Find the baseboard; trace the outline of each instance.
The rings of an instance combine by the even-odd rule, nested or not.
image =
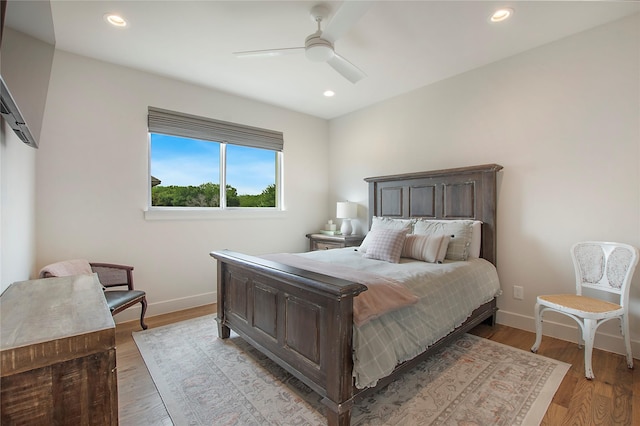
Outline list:
[[[549,336],[563,340],[577,343],[578,333],[578,326],[564,324],[546,319],[544,319],[543,326],[543,336]],[[499,310],[497,317],[497,323],[535,333],[535,321],[533,317],[507,311]],[[597,332],[595,338],[594,347],[606,351],[622,355],[625,355],[624,343],[621,335]],[[640,359],[640,341],[631,340],[632,351],[635,359]],[[535,335],[530,342],[533,346]]]
[[[207,293],[153,303],[148,303],[147,310],[145,316],[146,318],[201,306],[216,303],[217,292],[209,292]],[[129,322],[127,321],[139,320],[140,317],[141,305],[139,304],[116,315],[114,319],[116,323]]]

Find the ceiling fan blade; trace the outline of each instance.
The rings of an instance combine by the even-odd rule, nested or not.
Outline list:
[[[335,70],[352,83],[354,84],[366,76],[364,72],[341,56],[336,53],[332,58],[326,62]]]
[[[373,3],[372,1],[344,1],[340,7],[326,26],[322,33],[322,38],[323,38],[333,43],[347,32],[369,9]]]
[[[258,57],[271,57],[282,56],[286,55],[291,54],[301,53],[305,51],[305,47],[295,47],[293,48],[285,48],[273,49],[259,50],[249,51],[233,52],[233,56],[234,55],[239,58]]]

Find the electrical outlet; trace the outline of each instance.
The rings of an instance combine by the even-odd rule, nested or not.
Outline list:
[[[513,297],[514,299],[523,300],[524,298],[524,290],[522,286],[513,286]]]

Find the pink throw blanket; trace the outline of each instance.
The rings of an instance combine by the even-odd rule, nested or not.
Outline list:
[[[306,270],[366,285],[368,289],[354,298],[353,306],[354,314],[354,323],[359,326],[388,312],[416,303],[419,298],[399,282],[382,276],[334,264],[317,261],[286,253],[281,253],[261,256],[262,258]]]
[[[89,274],[89,275],[93,273],[93,272],[88,261],[83,259],[75,259],[54,263],[46,266],[41,269],[39,273],[39,278],[58,277]]]

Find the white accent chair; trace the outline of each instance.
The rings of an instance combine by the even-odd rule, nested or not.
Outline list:
[[[571,249],[576,278],[576,294],[539,295],[535,307],[536,340],[530,351],[535,353],[539,349],[542,337],[542,321],[543,313],[548,310],[566,315],[574,319],[579,325],[578,345],[585,344],[585,375],[587,379],[593,379],[592,360],[592,352],[596,330],[602,323],[618,317],[626,349],[627,366],[633,369],[633,359],[630,341],[628,311],[630,285],[639,257],[638,249],[627,244],[607,242],[586,241],[575,244]],[[585,288],[616,294],[619,298],[619,304],[582,295]]]

